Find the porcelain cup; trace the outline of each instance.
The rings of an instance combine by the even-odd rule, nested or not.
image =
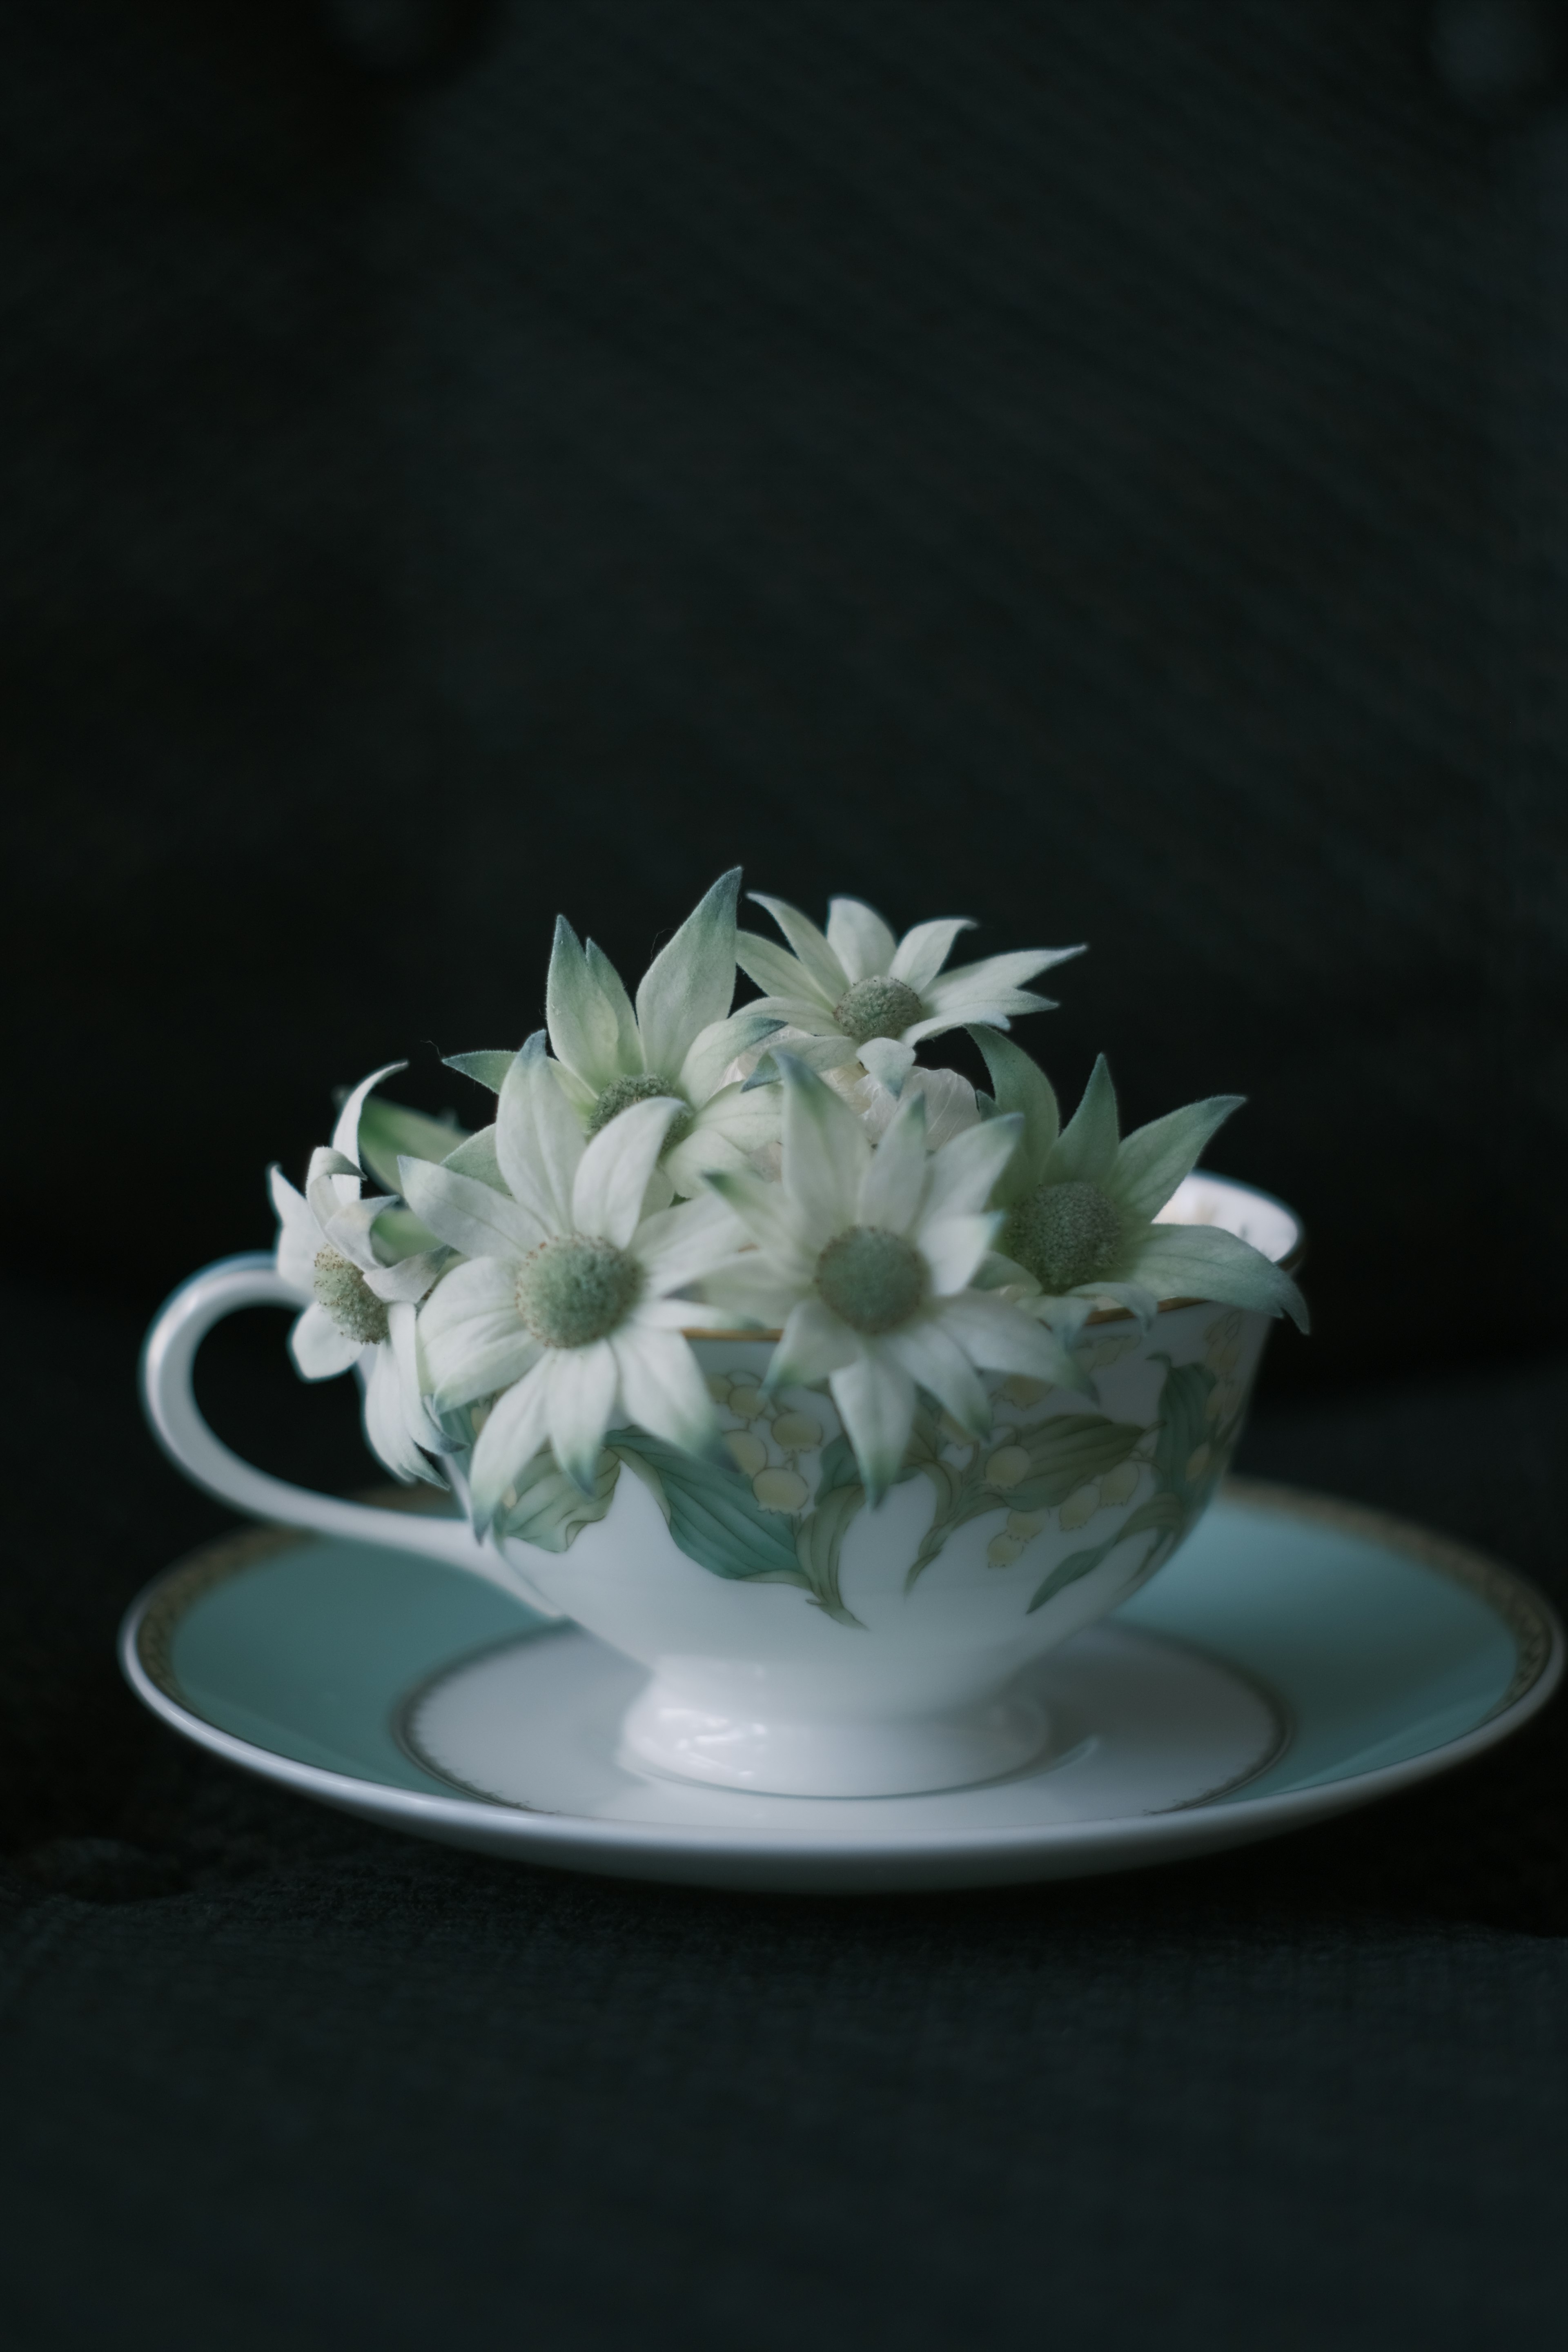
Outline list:
[[[1170,1558],[1206,1508],[1237,1439],[1268,1328],[1264,1315],[1196,1301],[1165,1306],[1146,1332],[1123,1313],[1096,1318],[1084,1333],[1085,1392],[995,1375],[987,1381],[992,1427],[978,1443],[922,1402],[900,1483],[870,1511],[826,1391],[763,1389],[772,1341],[750,1335],[694,1339],[725,1433],[726,1462],[699,1461],[628,1429],[610,1433],[592,1498],[568,1485],[545,1454],[513,1494],[500,1534],[479,1544],[465,1519],[375,1507],[296,1488],[251,1467],[219,1442],[198,1414],[190,1385],[195,1352],[212,1323],[243,1305],[299,1305],[264,1255],[223,1260],[176,1291],[151,1328],[143,1360],[143,1401],[157,1437],[188,1477],[254,1517],[425,1555],[497,1582],[536,1609],[572,1620],[648,1670],[621,1729],[623,1759],[634,1769],[758,1792],[830,1797],[909,1794],[991,1780],[1029,1764],[1050,1737],[1028,1670],[1042,1655],[1127,1599]],[[1301,1232],[1290,1213],[1267,1196],[1200,1172],[1188,1179],[1165,1215],[1227,1226],[1282,1263],[1298,1256]],[[466,1496],[465,1456],[447,1457],[459,1501]]]

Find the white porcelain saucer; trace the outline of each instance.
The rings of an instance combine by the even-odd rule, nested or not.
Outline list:
[[[129,1612],[121,1636],[124,1672],[144,1703],[184,1735],[241,1767],[345,1811],[419,1834],[536,1864],[729,1887],[851,1891],[984,1885],[1103,1872],[1213,1851],[1294,1828],[1411,1785],[1500,1741],[1543,1705],[1563,1672],[1563,1633],[1547,1604],[1514,1573],[1431,1535],[1350,1507],[1235,1482],[1173,1561],[1115,1616],[1088,1629],[1034,1670],[1055,1730],[1047,1756],[1006,1780],[942,1794],[868,1800],[803,1800],[703,1788],[626,1768],[617,1757],[617,1727],[641,1671],[584,1633],[542,1622],[493,1586],[409,1554],[260,1529],[208,1548],[159,1579]]]

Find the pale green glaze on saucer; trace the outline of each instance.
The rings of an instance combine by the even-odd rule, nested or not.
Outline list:
[[[548,1625],[494,1587],[405,1552],[258,1530],[210,1548],[161,1579],[126,1620],[124,1664],[138,1694],[174,1727],[249,1769],[387,1824],[539,1863],[721,1885],[844,1888],[981,1884],[1126,1867],[1272,1834],[1426,1778],[1503,1737],[1542,1704],[1562,1668],[1562,1635],[1549,1609],[1519,1578],[1470,1552],[1373,1515],[1269,1488],[1236,1486],[1216,1504],[1177,1558],[1114,1617],[1052,1654],[1047,1699],[1061,1732],[1043,1762],[1004,1781],[915,1799],[805,1800],[687,1787],[626,1769],[613,1751],[629,1665],[574,1630]]]

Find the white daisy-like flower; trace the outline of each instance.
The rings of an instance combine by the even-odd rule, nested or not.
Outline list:
[[[673,1195],[694,1196],[707,1170],[742,1168],[754,1150],[777,1138],[779,1115],[776,1088],[748,1089],[726,1076],[738,1055],[779,1027],[778,1020],[752,1007],[730,1013],[735,978],[736,906],[741,868],[722,876],[650,965],[633,1004],[616,970],[593,940],[584,946],[564,917],[558,919],[547,984],[547,1024],[561,1085],[580,1114],[589,1140],[635,1104],[660,1098],[677,1102],[658,1164]]]
[[[1204,1299],[1291,1318],[1306,1331],[1309,1314],[1298,1286],[1287,1272],[1250,1244],[1222,1228],[1161,1222],[1158,1216],[1194,1166],[1210,1138],[1244,1100],[1240,1096],[1218,1096],[1177,1110],[1121,1139],[1116,1097],[1105,1058],[1098,1059],[1078,1111],[1064,1130],[1050,1081],[1019,1045],[986,1028],[973,1031],[993,1076],[997,1111],[1019,1121],[1018,1139],[991,1197],[1006,1218],[983,1279],[1016,1293],[1022,1304],[1070,1339],[1098,1305],[1119,1304],[1147,1323],[1163,1299]]]
[[[400,1164],[406,1199],[424,1223],[469,1260],[446,1275],[420,1311],[419,1330],[427,1395],[437,1414],[495,1397],[474,1449],[469,1475],[475,1526],[489,1526],[527,1463],[549,1442],[561,1470],[589,1493],[607,1428],[627,1420],[689,1452],[712,1451],[720,1442],[712,1402],[682,1329],[721,1325],[717,1310],[673,1296],[721,1261],[736,1240],[733,1223],[717,1201],[704,1199],[644,1216],[645,1193],[679,1103],[668,1098],[634,1103],[588,1142],[552,1070],[540,1031],[520,1051],[500,1090],[494,1141],[505,1192],[438,1164],[405,1158]]]
[[[768,1387],[827,1383],[874,1507],[899,1474],[910,1433],[918,1389],[923,1389],[977,1438],[991,1429],[993,1413],[977,1368],[1076,1383],[1076,1375],[1055,1337],[999,1297],[968,1287],[1001,1220],[984,1206],[1014,1149],[1021,1122],[1003,1118],[960,1132],[933,1153],[925,1149],[925,1099],[911,1092],[876,1147],[855,1111],[795,1056],[779,1054],[785,1093],[781,1180],[776,1185],[749,1172],[707,1179],[755,1243],[703,1282],[703,1295],[742,1317],[783,1330],[766,1378]]]
[[[942,969],[959,934],[975,926],[968,919],[943,919],[919,925],[900,940],[870,908],[847,897],[831,900],[826,935],[795,908],[780,899],[750,893],[773,917],[794,953],[746,930],[736,933],[735,959],[765,994],[744,1011],[782,1020],[801,1040],[779,1038],[817,1071],[858,1059],[893,1094],[899,1095],[920,1041],[977,1022],[1006,1029],[1013,1015],[1053,1008],[1053,1001],[1029,992],[1022,984],[1082,949],[1029,950],[997,955],[948,971]]]
[[[365,1436],[379,1459],[404,1484],[418,1478],[443,1483],[420,1447],[440,1443],[426,1421],[420,1395],[415,1305],[429,1290],[447,1255],[444,1247],[387,1262],[373,1230],[384,1213],[395,1207],[395,1196],[365,1197],[356,1155],[357,1123],[367,1096],[381,1079],[405,1066],[399,1062],[374,1073],[350,1095],[338,1121],[332,1144],[312,1153],[303,1195],[274,1166],[268,1180],[279,1225],[276,1262],[280,1277],[306,1305],[289,1334],[289,1346],[297,1370],[307,1381],[326,1379],[353,1369],[363,1375]]]

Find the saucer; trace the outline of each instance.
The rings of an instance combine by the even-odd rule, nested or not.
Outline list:
[[[122,1666],[137,1696],[176,1730],[243,1769],[387,1827],[539,1864],[732,1888],[864,1891],[974,1885],[1087,1874],[1199,1854],[1298,1827],[1405,1788],[1470,1758],[1510,1734],[1543,1705],[1563,1672],[1563,1632],[1547,1603],[1514,1573],[1442,1538],[1359,1508],[1248,1482],[1232,1482],[1173,1562],[1123,1608],[1039,1661],[1027,1678],[1053,1726],[1047,1752],[1005,1779],[944,1793],[866,1800],[772,1797],[667,1780],[620,1760],[617,1728],[643,1671],[580,1630],[542,1619],[492,1584],[406,1552],[260,1529],[211,1546],[169,1570],[133,1604],[121,1633]]]

